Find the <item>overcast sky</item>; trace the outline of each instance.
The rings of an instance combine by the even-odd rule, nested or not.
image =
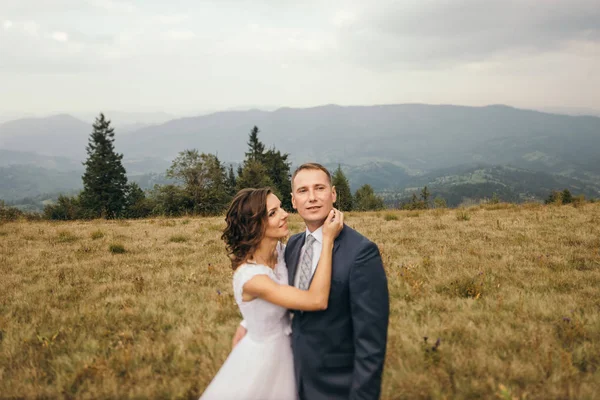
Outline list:
[[[304,107],[328,104],[448,103],[470,105],[503,104],[531,108],[563,106],[600,109],[600,2],[596,0],[407,0],[403,1],[181,0],[0,0],[0,113],[19,113],[94,112],[102,110],[139,111],[162,111],[183,115],[242,106],[281,106]]]

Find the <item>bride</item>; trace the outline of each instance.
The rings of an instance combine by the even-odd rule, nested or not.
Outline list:
[[[234,296],[246,324],[247,333],[234,348],[219,371],[202,395],[200,400],[276,400],[297,399],[291,343],[289,335],[291,331],[288,309],[310,311],[327,309],[330,289],[332,256],[334,240],[343,228],[343,214],[335,209],[330,212],[323,226],[323,245],[316,271],[308,290],[301,290],[288,285],[288,274],[284,259],[284,245],[279,241],[290,233],[287,224],[288,213],[281,208],[281,203],[269,188],[259,189],[243,189],[234,197],[226,215],[227,226],[221,237],[226,243],[234,271],[233,282]]]

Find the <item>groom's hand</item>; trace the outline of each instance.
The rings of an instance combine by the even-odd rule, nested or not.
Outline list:
[[[234,335],[232,342],[232,349],[238,344],[240,340],[244,337],[247,332],[247,331],[243,326],[239,325]]]

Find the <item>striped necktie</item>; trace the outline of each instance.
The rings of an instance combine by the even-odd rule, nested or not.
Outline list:
[[[313,244],[316,240],[313,235],[307,235],[304,251],[301,258],[300,265],[299,274],[300,272],[298,288],[302,290],[308,290],[310,283],[312,275]]]

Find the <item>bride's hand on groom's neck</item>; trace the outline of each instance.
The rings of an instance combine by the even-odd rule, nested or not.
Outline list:
[[[333,208],[328,215],[323,225],[323,240],[333,242],[334,240],[339,234],[343,228],[344,214],[338,210]]]

